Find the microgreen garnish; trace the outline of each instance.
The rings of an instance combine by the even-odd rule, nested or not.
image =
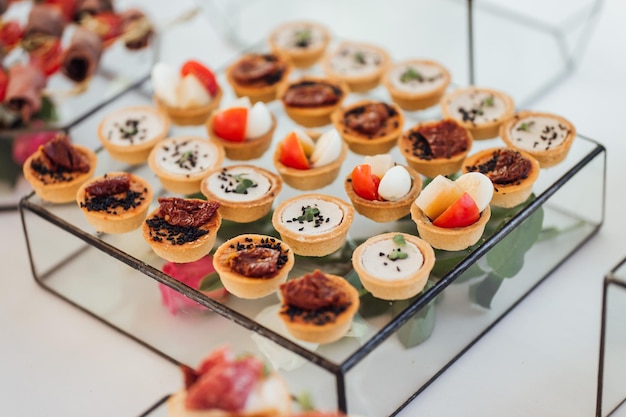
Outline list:
[[[393,261],[401,259],[404,259],[408,258],[408,253],[404,252],[402,252],[401,248],[394,248],[387,256],[388,259]]]
[[[294,398],[297,403],[298,403],[301,410],[304,411],[310,411],[315,409],[315,408],[312,397],[309,392],[303,391]]]
[[[355,61],[358,63],[363,65],[366,64],[365,56],[364,56],[363,52],[359,51],[357,51],[354,56]]]
[[[483,115],[484,113],[483,109],[486,107],[493,107],[495,104],[495,100],[494,96],[489,96],[482,100],[476,112],[477,115]]]
[[[192,151],[183,152],[176,162],[177,164],[181,166],[186,162],[191,161],[193,158],[193,153]]]
[[[534,121],[530,121],[528,122],[524,122],[515,130],[520,131],[525,131],[529,132],[531,127],[533,126],[535,122]]]
[[[406,245],[406,242],[403,235],[401,234],[397,234],[395,235],[394,235],[393,239],[392,239],[395,244],[399,246],[403,246]]]
[[[295,32],[296,43],[295,41],[296,46],[301,47],[307,47],[311,42],[311,40],[312,34],[310,29],[302,29],[304,30],[299,30]]]
[[[402,83],[406,83],[415,80],[422,82],[424,81],[424,78],[420,72],[415,69],[411,67],[409,67],[406,71],[401,74],[400,80]]]
[[[300,216],[296,219],[299,221],[305,221],[309,222],[313,221],[316,216],[319,215],[320,212],[318,208],[314,207],[306,206],[308,207],[303,208],[303,215]]]
[[[245,173],[241,173],[243,174],[236,175],[235,178],[238,183],[235,189],[235,193],[242,194],[247,194],[247,190],[250,188],[255,187],[257,184],[252,180],[248,178],[244,178]]]

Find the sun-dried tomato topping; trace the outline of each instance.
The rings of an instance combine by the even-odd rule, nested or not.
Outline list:
[[[488,176],[494,184],[501,185],[505,185],[514,183],[526,178],[531,170],[532,166],[531,162],[520,153],[511,149],[500,149],[495,151],[490,159],[481,164],[466,167],[468,171],[478,171]]]
[[[263,83],[269,85],[275,84],[281,79],[285,70],[285,65],[276,56],[269,54],[249,54],[240,59],[233,69],[231,74],[235,81],[242,84],[250,84]]]
[[[451,120],[444,120],[437,123],[433,123],[421,126],[416,130],[409,131],[408,138],[412,143],[412,151],[414,155],[420,158],[428,160],[434,158],[449,158],[467,150],[469,145],[469,138],[466,129],[455,122]]]
[[[229,259],[229,265],[231,269],[238,273],[247,277],[256,278],[268,278],[274,276],[278,270],[278,263],[281,252],[278,250],[260,247],[250,249],[246,249],[235,252]]]
[[[346,126],[354,130],[363,134],[372,135],[376,133],[386,125],[386,121],[397,114],[394,108],[384,103],[369,103],[351,109],[344,114],[344,122]]]
[[[294,107],[316,107],[333,105],[339,102],[343,95],[342,90],[334,84],[309,80],[306,80],[301,82],[291,85],[284,94],[283,101],[288,105]]]
[[[97,197],[110,196],[125,192],[130,189],[130,176],[126,174],[121,174],[123,175],[106,176],[102,179],[94,182],[85,188],[86,193],[92,196]]]
[[[198,227],[208,222],[219,207],[219,202],[211,201],[204,201],[192,199],[188,199],[173,197],[163,197],[158,199],[160,205],[159,210],[159,216],[163,218],[166,222],[172,225],[179,226]]]
[[[306,274],[300,278],[286,282],[280,286],[281,293],[286,304],[307,310],[316,310],[333,306],[337,307],[347,305],[351,302],[346,292],[341,290],[336,283],[325,275],[320,270],[316,270],[312,273]]]
[[[88,159],[72,146],[67,135],[60,133],[54,138],[42,146],[42,161],[46,168],[53,172],[88,172],[90,168],[88,163]]]

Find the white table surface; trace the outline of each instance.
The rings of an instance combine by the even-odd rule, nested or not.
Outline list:
[[[623,236],[626,228],[623,170],[626,142],[622,125],[625,116],[626,70],[626,3],[620,0],[608,0],[580,65],[570,77],[535,103],[534,107],[558,112],[574,122],[580,132],[605,144],[608,149],[608,163],[606,221],[599,233],[506,317],[402,412],[399,416],[590,416],[594,413],[599,342],[602,278],[626,253]],[[164,395],[180,388],[180,376],[177,368],[160,357],[39,288],[31,276],[19,215],[15,212],[0,213],[0,284],[0,416],[136,416]],[[226,57],[232,50],[220,43],[216,48]]]

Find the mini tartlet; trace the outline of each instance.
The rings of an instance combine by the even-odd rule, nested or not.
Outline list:
[[[154,89],[153,100],[159,109],[166,113],[174,124],[182,126],[190,125],[195,126],[203,124],[208,118],[211,112],[218,107],[223,95],[222,89],[217,83],[215,75],[210,69],[200,62],[195,60],[188,60],[181,66],[180,70],[172,68],[168,64],[161,62],[155,64],[151,72],[151,78]]]
[[[30,183],[38,197],[45,201],[55,203],[65,203],[75,201],[77,192],[81,185],[87,181],[93,176],[97,163],[97,155],[90,149],[81,145],[71,144],[68,137],[63,134],[58,134],[55,138],[40,147],[37,151],[27,158],[23,165],[23,173],[26,180]]]
[[[150,153],[148,160],[149,167],[156,175],[164,188],[169,192],[181,194],[192,194],[200,192],[202,180],[210,170],[221,165],[224,157],[224,150],[221,145],[211,140],[193,136],[180,136],[166,139],[157,143]]]
[[[300,340],[322,344],[331,343],[340,339],[349,331],[360,304],[359,296],[357,290],[342,277],[316,271],[291,280],[281,285],[280,289],[282,300],[282,304],[279,315],[289,333]]]
[[[440,104],[444,118],[451,118],[456,120],[471,132],[475,140],[490,139],[498,136],[500,126],[513,115],[514,109],[514,103],[512,98],[504,92],[492,89],[475,87],[459,89],[445,95],[441,100]]]
[[[500,136],[509,147],[528,153],[538,161],[542,168],[546,168],[556,165],[565,159],[576,136],[576,129],[573,124],[564,118],[555,114],[529,111],[523,111],[516,114],[501,126]]]
[[[286,81],[291,71],[292,65],[289,59],[285,54],[276,52],[262,54],[258,53],[249,53],[242,56],[227,68],[226,73],[227,80],[238,97],[249,97],[253,103],[260,101],[265,102],[269,102],[276,99],[277,89],[281,83]]]
[[[366,158],[366,162],[354,168],[352,172],[346,176],[344,183],[345,190],[356,211],[360,214],[376,222],[389,222],[399,220],[409,214],[411,206],[419,194],[422,188],[422,180],[420,175],[410,167],[395,164],[389,155],[389,160],[384,168],[379,170],[383,172],[373,172],[372,167],[368,162],[388,155],[382,155]],[[372,181],[372,176],[379,178],[380,183],[362,184],[354,181]],[[371,162],[375,165],[382,165],[379,163]]]
[[[327,47],[330,40],[330,35],[327,29],[323,25],[309,21],[294,21],[282,24],[275,28],[271,33],[269,37],[269,43],[272,50],[284,53],[290,58],[294,66],[298,68],[307,68],[315,64],[323,55]]]
[[[352,152],[362,155],[373,155],[385,153],[393,148],[402,132],[404,125],[404,115],[398,105],[372,100],[362,100],[334,111],[331,116],[332,123],[349,147]]]
[[[153,192],[149,183],[141,177],[125,172],[111,172],[102,176],[94,178],[81,186],[76,194],[76,200],[87,220],[97,231],[106,233],[115,234],[127,233],[140,227],[145,218],[153,198]]]
[[[347,156],[348,147],[341,139],[335,129],[323,133],[315,143],[306,133],[299,131],[291,131],[276,148],[273,159],[274,165],[285,183],[293,188],[305,191],[319,189],[332,183],[337,178],[344,160]]]
[[[345,242],[347,234],[354,217],[354,209],[351,205],[336,197],[320,194],[302,194],[283,201],[276,208],[272,217],[272,224],[285,243],[291,247],[294,253],[300,255],[321,257],[332,253],[342,247]]]
[[[538,161],[527,153],[508,148],[489,148],[471,155],[464,161],[462,172],[479,172],[489,177],[494,186],[494,194],[490,205],[506,208],[514,207],[526,201],[532,192],[532,188],[540,173],[540,165]]]
[[[393,64],[390,67],[383,77],[383,83],[388,91],[393,101],[399,105],[402,109],[410,111],[421,110],[437,105],[445,93],[450,83],[451,79],[450,75],[447,69],[437,62],[429,60],[419,60],[415,59]]]
[[[402,134],[398,141],[398,147],[408,163],[411,167],[427,177],[432,178],[438,175],[452,175],[460,170],[464,160],[473,145],[473,137],[469,130],[452,118],[438,121],[431,121],[419,123]]]
[[[340,43],[334,51],[327,53],[323,60],[322,65],[327,76],[341,80],[347,83],[351,91],[358,92],[366,92],[378,86],[383,75],[389,66],[390,60],[388,53],[383,49],[372,44],[348,41],[345,41]]]
[[[355,249],[352,258],[352,264],[363,286],[375,297],[387,300],[401,300],[410,298],[420,293],[425,286],[435,262],[435,253],[431,246],[423,240],[415,236],[404,233],[391,232],[371,237]]]
[[[231,293],[238,297],[246,299],[256,299],[264,297],[277,291],[280,285],[286,281],[289,271],[294,267],[294,254],[285,243],[274,237],[255,234],[243,234],[228,240],[218,247],[213,256],[213,264],[225,288]]]
[[[209,253],[215,244],[218,229],[221,225],[221,217],[218,211],[219,203],[200,199],[168,197],[158,199],[160,205],[148,215],[142,226],[143,237],[157,255],[171,262],[183,263],[196,261]]]
[[[219,211],[223,219],[241,223],[247,223],[260,219],[271,211],[274,201],[282,189],[282,181],[279,176],[265,169],[252,165],[234,165],[220,168],[209,171],[201,183],[201,193],[209,199],[220,202]]]
[[[224,148],[226,157],[231,160],[250,160],[260,158],[270,148],[277,123],[276,117],[267,108],[263,102],[259,102],[252,105],[248,98],[244,97],[224,108],[214,111],[211,115],[205,126],[208,136]]]
[[[147,106],[136,106],[119,109],[108,115],[99,123],[97,130],[97,136],[103,146],[108,152],[112,158],[133,165],[141,164],[146,161],[151,150],[157,142],[165,138],[170,130],[170,121],[166,114],[155,108]]]
[[[185,386],[167,399],[167,417],[287,417],[291,415],[291,397],[288,387],[280,375],[267,369],[263,362],[251,355],[238,355],[229,347],[222,347],[211,352],[195,370],[182,364],[181,368]]]
[[[336,79],[310,76],[306,76],[296,80],[290,81],[280,86],[277,93],[277,97],[282,103],[287,116],[300,125],[306,127],[317,127],[327,125],[331,123],[331,114],[340,107],[350,90],[345,82]]]

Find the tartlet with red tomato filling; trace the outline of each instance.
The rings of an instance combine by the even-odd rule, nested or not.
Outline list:
[[[444,120],[424,122],[416,125],[402,134],[398,141],[398,147],[409,165],[420,173],[430,178],[440,175],[452,175],[460,170],[464,160],[473,145],[473,138],[470,131],[453,119],[444,119]]]
[[[331,116],[332,123],[353,152],[362,155],[373,155],[385,153],[391,150],[396,144],[397,139],[401,135],[404,124],[404,115],[399,106],[375,100],[363,100],[334,111]]]
[[[479,172],[487,176],[492,181],[494,188],[494,194],[490,205],[507,208],[513,207],[525,202],[532,192],[532,188],[540,173],[540,163],[530,155],[525,152],[506,148],[490,148],[471,155],[464,161],[463,172]]]
[[[23,165],[24,178],[30,183],[38,197],[45,201],[56,203],[67,203],[75,200],[78,189],[93,176],[97,163],[97,155],[89,148],[71,143],[68,137],[64,134],[59,134],[50,141],[39,147],[37,151],[27,158]]]
[[[416,223],[419,236],[434,248],[451,251],[462,250],[478,242],[491,215],[490,204],[494,190],[490,179],[486,175],[475,172],[462,175],[455,182],[443,176],[436,176],[422,191],[411,207],[412,220]]]
[[[153,99],[159,109],[166,113],[174,124],[183,126],[190,125],[202,125],[208,118],[212,111],[218,107],[223,95],[223,91],[217,82],[215,75],[207,66],[196,60],[189,60],[184,63],[178,71],[163,63],[158,63],[153,67],[151,75],[154,91]]]
[[[358,291],[342,277],[315,270],[298,278],[290,280],[280,286],[282,304],[279,314],[289,333],[300,340],[323,344],[334,342],[343,337],[349,330],[359,306],[359,298]]]
[[[388,222],[397,220],[409,214],[411,206],[419,194],[422,187],[422,180],[420,175],[411,168],[395,164],[390,154],[382,154],[373,156],[366,156],[363,164],[357,165],[345,179],[344,188],[356,211],[362,215],[377,222]]]
[[[270,147],[277,122],[275,117],[263,102],[258,102],[252,105],[249,98],[243,97],[224,108],[219,109],[213,112],[205,126],[209,137],[224,146],[226,157],[232,160],[248,160],[260,158]]]
[[[188,198],[163,197],[158,199],[160,205],[148,215],[142,226],[143,237],[157,255],[164,259],[173,262],[183,263],[196,261],[209,253],[215,244],[218,229],[221,225],[221,217],[218,212],[219,202]]]
[[[289,390],[284,381],[277,373],[269,371],[263,362],[250,355],[236,355],[230,347],[222,347],[210,353],[196,369],[181,365],[185,387],[167,399],[167,411],[169,417],[288,417],[291,411],[291,398]]]
[[[276,168],[284,182],[293,188],[300,190],[315,190],[331,184],[338,176],[341,166],[347,155],[347,146],[341,139],[337,131],[332,129],[323,134],[315,141],[306,133],[300,130],[291,131],[276,147],[273,160]]]
[[[277,291],[280,285],[286,281],[289,272],[294,264],[294,255],[290,248],[282,241],[274,237],[254,234],[243,234],[228,240],[218,247],[213,257],[213,264],[225,288],[231,293],[241,298],[248,299],[255,299],[264,297]]]
[[[291,71],[292,65],[288,56],[280,52],[274,51],[274,52],[262,54],[256,53],[249,53],[242,56],[226,69],[227,80],[238,97],[249,97],[253,104],[259,101],[265,102],[269,102],[276,99],[279,86],[286,81]]]
[[[277,97],[282,103],[287,116],[300,125],[306,127],[320,127],[331,123],[331,115],[335,110],[339,108],[349,92],[348,86],[343,82],[328,78],[307,76],[284,84],[278,89]]]

